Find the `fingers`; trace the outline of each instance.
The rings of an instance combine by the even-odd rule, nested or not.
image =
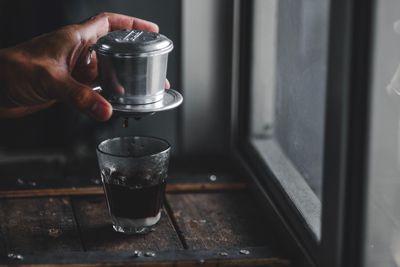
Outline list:
[[[91,19],[86,21],[80,25],[81,30],[83,35],[91,35],[91,37],[98,38],[105,35],[110,31],[118,30],[123,29],[135,29],[153,32],[158,32],[159,30],[158,26],[154,23],[141,19],[124,15],[113,13],[109,13],[105,12],[97,15]]]
[[[104,16],[108,17],[108,18],[110,25],[110,31],[118,30],[123,29],[136,29],[143,30],[151,32],[157,32],[159,31],[159,27],[154,23],[141,19],[124,15],[113,13],[104,13],[103,17]]]
[[[165,86],[164,84],[165,89],[170,89],[170,83],[168,79],[165,80]]]
[[[77,61],[72,70],[71,75],[78,81],[85,84],[92,86],[96,84],[97,82],[98,75],[97,62],[97,57],[96,53],[91,53],[91,59],[89,64],[87,64],[87,57],[88,57],[87,53],[82,52],[78,57]]]
[[[55,97],[63,101],[71,104],[80,110],[89,115],[97,120],[101,121],[105,121],[111,118],[112,112],[112,108],[110,104],[101,96],[92,90],[92,88],[78,82],[71,77],[65,78],[67,80],[61,81],[55,92]]]

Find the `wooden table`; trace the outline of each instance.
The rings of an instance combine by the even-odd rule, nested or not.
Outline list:
[[[166,199],[161,220],[148,235],[125,235],[113,231],[107,209],[103,192],[96,170],[79,172],[79,168],[71,168],[60,176],[58,167],[54,167],[55,173],[49,166],[41,168],[35,165],[11,166],[7,168],[1,168],[0,189],[0,264],[31,264],[56,265],[60,264],[79,265],[115,265],[198,266],[290,266],[283,248],[279,244],[279,240],[269,228],[269,222],[254,199],[245,181],[231,175],[215,174],[200,174],[196,175],[172,174],[168,182]],[[155,252],[155,257],[145,256],[146,252]],[[142,253],[138,258],[134,252]],[[33,176],[33,166],[37,170]]]

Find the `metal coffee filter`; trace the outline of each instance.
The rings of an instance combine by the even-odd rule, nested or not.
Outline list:
[[[167,68],[168,53],[172,51],[173,47],[172,41],[165,36],[158,33],[134,30],[122,30],[112,32],[100,38],[96,44],[92,46],[92,50],[96,51],[98,65],[100,85],[102,89],[102,94],[111,104],[115,112],[125,116],[141,116],[174,108],[180,105],[184,99],[177,91],[170,89],[164,90]]]

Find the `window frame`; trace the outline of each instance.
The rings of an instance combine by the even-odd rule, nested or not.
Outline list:
[[[245,0],[235,0],[233,5],[232,92],[232,148],[236,158],[247,171],[260,198],[279,220],[284,229],[288,233],[286,242],[293,242],[299,245],[299,250],[312,265],[328,267],[351,266],[362,266],[365,223],[364,225],[366,199],[367,169],[369,125],[370,85],[369,75],[371,62],[372,30],[374,0],[331,0],[330,11],[327,88],[325,121],[323,183],[322,194],[321,241],[317,241],[294,205],[290,201],[267,164],[263,161],[249,141],[250,91],[249,93],[251,57],[251,30],[253,1]]]

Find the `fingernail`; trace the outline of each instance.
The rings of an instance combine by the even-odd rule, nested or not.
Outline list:
[[[109,119],[111,117],[112,109],[110,105],[110,104],[102,102],[96,102],[92,107],[90,111],[90,115],[94,117],[96,119],[100,121],[105,121]]]
[[[159,26],[157,24],[153,23],[152,23],[154,28],[154,32],[159,32]]]
[[[165,89],[170,89],[170,83],[166,78],[164,86]]]

